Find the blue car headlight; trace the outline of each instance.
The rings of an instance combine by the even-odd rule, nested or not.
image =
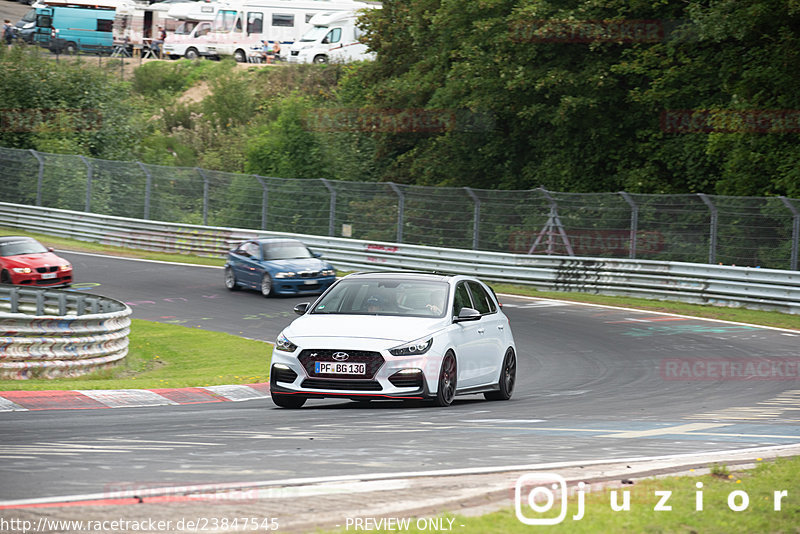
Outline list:
[[[292,278],[296,276],[296,272],[287,271],[285,272],[279,272],[274,275],[274,278],[282,279],[285,278]]]
[[[294,352],[298,347],[287,338],[285,336],[283,333],[280,333],[277,338],[275,344],[277,349],[286,352]]]
[[[424,341],[422,340],[409,343],[393,348],[389,350],[390,354],[397,356],[415,356],[424,354],[429,350],[432,345],[433,339],[431,338]]]
[[[324,277],[327,276],[334,276],[336,275],[336,271],[333,269],[323,269],[320,274]]]

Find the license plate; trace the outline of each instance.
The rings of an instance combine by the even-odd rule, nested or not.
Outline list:
[[[366,363],[326,362],[316,361],[315,364],[315,374],[335,374],[358,375],[362,375],[366,374]]]
[[[45,273],[41,275],[42,280],[43,279],[52,279],[56,278],[57,273]]]
[[[314,280],[306,280],[302,283],[304,283],[304,285],[317,285],[317,282]]]

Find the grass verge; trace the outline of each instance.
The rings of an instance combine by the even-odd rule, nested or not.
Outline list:
[[[724,477],[712,475],[649,479],[615,489],[586,493],[583,518],[575,521],[572,516],[579,511],[578,496],[569,497],[565,521],[552,526],[538,526],[542,532],[555,533],[637,532],[656,533],[724,533],[743,532],[776,533],[797,532],[800,524],[800,508],[797,504],[800,487],[800,458],[795,457],[760,463],[752,470],[735,471]],[[453,518],[452,529],[460,534],[508,534],[533,532],[537,526],[529,526],[518,520],[513,507],[502,511],[477,517],[445,515],[443,523],[446,527]],[[557,501],[548,512],[539,515],[525,505],[520,510],[529,518],[556,517],[562,508]],[[611,507],[612,491],[617,491],[616,504],[624,504],[625,492],[629,492],[630,510],[613,511]],[[672,510],[654,511],[661,498],[656,492],[672,492],[666,504]],[[782,499],[781,510],[775,510],[775,491],[787,491],[788,495]],[[729,498],[735,508],[743,505],[743,494],[731,492],[742,492],[747,495],[748,505],[743,511],[734,511],[729,504]],[[411,529],[402,532],[417,533],[430,531],[418,528],[416,519],[411,519]],[[702,510],[697,509],[697,493],[702,493]],[[379,530],[372,532],[391,532]]]
[[[0,381],[0,391],[24,390],[121,389],[151,389],[267,382],[272,347],[269,343],[241,338],[233,335],[133,319],[131,329],[129,351],[124,363],[112,369],[100,371],[83,377],[56,379],[10,380]]]

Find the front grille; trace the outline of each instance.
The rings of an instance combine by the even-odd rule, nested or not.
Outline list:
[[[298,272],[299,277],[304,278],[315,278],[320,276],[320,272],[318,271],[305,271],[301,272]]]
[[[421,388],[423,384],[423,377],[421,372],[412,374],[403,374],[398,372],[389,377],[389,381],[396,387],[400,387],[404,388],[408,387]]]
[[[301,385],[303,388],[312,389],[343,390],[366,391],[381,391],[382,388],[379,382],[372,380],[350,380],[332,379],[308,378],[303,381]]]
[[[336,361],[333,357],[333,353],[344,352],[348,353],[347,363],[366,363],[366,374],[359,379],[372,379],[384,363],[384,359],[379,352],[369,351],[362,351],[342,349],[304,349],[297,358],[303,366],[310,377],[322,376],[326,378],[337,378],[353,380],[355,377],[351,375],[331,374],[317,375],[315,371],[315,361],[325,361],[327,362]]]
[[[48,267],[40,267],[36,268],[37,273],[42,273],[55,272],[58,270],[58,266],[52,266]]]
[[[297,56],[299,55],[299,51],[295,50],[293,50],[290,52],[292,56]]]
[[[281,382],[292,383],[297,378],[297,374],[293,370],[289,369],[284,369],[276,367],[273,367],[271,373],[271,379],[277,382]]]

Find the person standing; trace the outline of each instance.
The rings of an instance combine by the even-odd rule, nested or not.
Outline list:
[[[12,43],[14,36],[14,26],[12,25],[10,20],[6,19],[5,18],[3,26],[3,39],[5,42],[9,47]]]

